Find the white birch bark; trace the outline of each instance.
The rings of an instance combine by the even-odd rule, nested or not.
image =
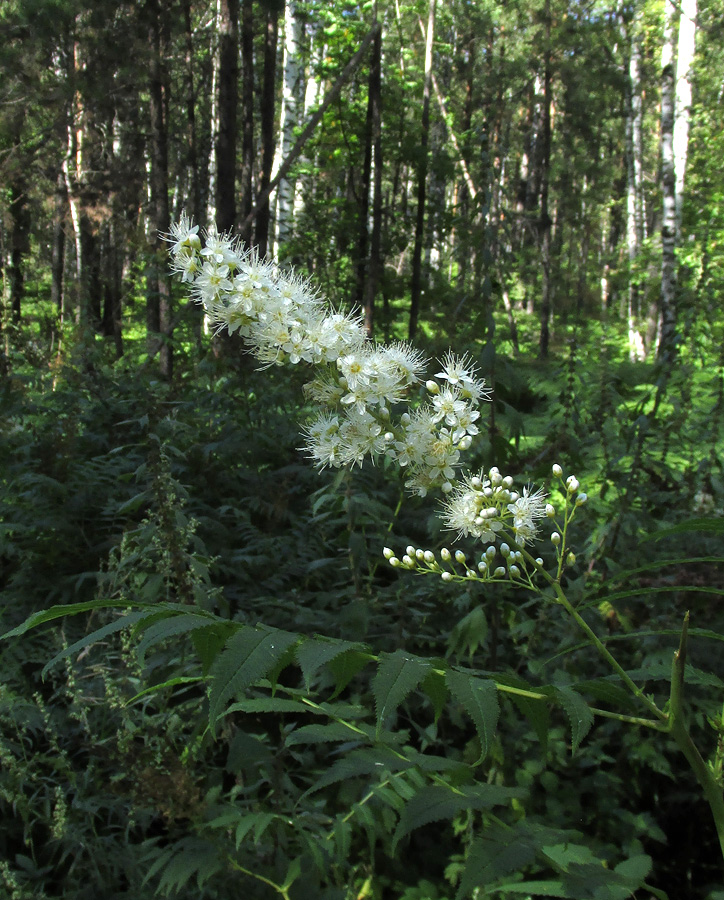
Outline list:
[[[675,110],[674,42],[678,9],[671,0],[666,0],[664,31],[661,64],[661,174],[663,209],[661,229],[662,251],[658,354],[660,359],[673,357],[676,326],[676,234],[675,181],[673,142]]]
[[[697,0],[682,0],[677,49],[675,115],[673,134],[673,148],[675,183],[676,238],[677,245],[681,239],[682,210],[685,174],[687,159],[689,125],[692,97],[692,85],[691,72],[696,46],[696,34]]]
[[[319,75],[319,68],[324,52],[323,43],[317,40],[318,25],[310,23],[306,28],[310,47],[308,73],[303,93],[303,123],[307,122],[313,109],[317,106],[321,95],[321,83]],[[296,220],[303,208],[313,180],[306,175],[296,180],[295,187],[292,219]],[[301,158],[301,162],[309,162],[305,152]]]
[[[285,6],[282,101],[279,137],[272,174],[273,179],[294,145],[294,131],[299,123],[300,91],[303,75],[303,68],[300,57],[300,50],[302,23],[297,13],[297,5],[295,0],[286,0]],[[276,191],[273,255],[278,258],[280,246],[290,237],[292,223],[294,190],[294,179],[285,178],[280,181]]]
[[[639,292],[635,280],[635,266],[644,238],[644,228],[642,172],[642,105],[640,67],[641,50],[638,20],[641,16],[636,14],[631,29],[629,69],[629,88],[626,121],[627,199],[627,227],[626,232],[629,270],[627,300],[627,314],[629,353],[630,361],[642,361],[646,356],[644,340],[639,328],[640,312]]]

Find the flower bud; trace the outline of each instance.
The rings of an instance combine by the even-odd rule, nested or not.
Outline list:
[[[507,476],[505,477],[504,477],[502,482],[505,487],[509,489],[510,488],[511,488],[514,482],[512,476]]]
[[[511,565],[509,569],[510,576],[514,578],[516,578],[520,577],[520,571],[517,565]]]
[[[466,557],[463,551],[457,550],[455,553],[455,559],[459,564],[464,564],[466,560]]]
[[[424,552],[424,561],[428,564],[432,564],[435,560],[435,556],[433,552],[429,550]]]
[[[426,388],[429,393],[434,395],[438,394],[440,389],[438,384],[433,379],[426,381]]]
[[[554,518],[556,514],[555,507],[551,504],[546,504],[545,511],[546,516],[550,518]]]
[[[406,426],[410,423],[411,419],[410,414],[406,412],[401,415],[400,419],[401,425]]]
[[[505,568],[501,566],[499,566],[494,570],[493,575],[495,577],[501,577],[505,576],[506,572]]]
[[[415,556],[416,554],[416,548],[411,545],[410,545],[406,547],[406,551],[404,552],[410,556]]]
[[[588,498],[586,493],[582,492],[577,497],[575,503],[576,507],[582,506],[586,503]]]
[[[520,495],[517,491],[511,491],[509,495],[509,501],[513,503],[518,500]]]
[[[399,559],[393,556],[389,558],[389,562],[392,567],[398,567],[402,564],[401,563]]]
[[[418,560],[422,561],[424,558],[424,552],[421,548],[417,548],[415,552],[415,556]]]
[[[385,405],[380,406],[378,411],[381,418],[385,419],[385,420],[390,418],[390,411]]]
[[[485,553],[486,557],[490,560],[494,559],[496,555],[496,550],[495,546],[491,545],[487,547]]]
[[[443,581],[448,582],[452,581],[453,575],[449,571],[445,571],[441,573],[441,577]]]
[[[474,490],[480,490],[482,486],[482,479],[478,476],[472,477],[470,482],[471,486]]]
[[[484,574],[486,572],[487,568],[487,564],[486,562],[481,560],[481,561],[482,562],[478,563],[478,568],[479,572]]]
[[[448,562],[451,558],[451,554],[449,549],[445,547],[441,549],[440,554],[443,561]]]
[[[466,576],[468,579],[476,577],[476,575],[475,571],[471,569],[467,569],[466,572]]]
[[[387,547],[386,546],[383,550],[383,556],[387,561],[391,560],[394,556],[394,551],[391,549]],[[409,547],[408,550],[409,552]]]
[[[563,472],[562,467],[558,464],[554,464],[552,467],[552,474],[556,477],[561,477],[561,476]]]
[[[578,489],[579,483],[575,476],[572,475],[567,478],[566,483],[568,493],[575,493]]]
[[[506,543],[501,543],[500,548],[500,552],[502,556],[507,558],[510,554],[510,546]]]
[[[557,547],[561,541],[561,535],[557,532],[553,532],[550,537],[552,544]]]
[[[572,566],[574,565],[576,561],[576,557],[574,553],[573,552],[569,552],[567,556],[566,561],[567,565]]]
[[[394,433],[390,432],[386,432],[384,435],[384,440],[388,443],[392,443],[390,442],[394,441],[395,437]]]
[[[443,493],[449,493],[452,491],[453,487],[452,483],[448,481],[446,481],[441,485],[441,489]]]
[[[409,568],[413,568],[416,566],[416,562],[414,558],[406,554],[402,559],[402,564]]]
[[[536,564],[539,568],[543,568],[544,564],[544,560],[539,557],[534,560]]]
[[[472,444],[472,437],[466,434],[459,442],[457,446],[459,449],[464,451],[469,449]]]

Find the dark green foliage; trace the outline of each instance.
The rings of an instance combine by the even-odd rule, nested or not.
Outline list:
[[[2,622],[4,685],[0,707],[3,886],[21,898],[84,897],[230,897],[349,898],[367,891],[420,899],[479,896],[706,897],[719,867],[708,811],[682,759],[661,735],[602,717],[608,711],[641,716],[641,710],[553,605],[505,589],[489,595],[391,571],[380,558],[391,522],[396,543],[438,547],[444,538],[427,501],[407,500],[395,518],[400,485],[395,472],[316,473],[299,457],[300,385],[277,371],[232,373],[205,367],[174,385],[123,377],[101,367],[47,392],[7,381],[3,397]],[[683,467],[672,449],[660,484],[645,473],[659,464],[670,411],[659,412],[639,453],[639,474],[626,471],[647,391],[622,367],[616,380],[602,376],[605,360],[556,372],[528,362],[509,377],[499,423],[525,408],[520,435],[496,434],[510,466],[539,477],[552,461],[536,462],[550,434],[538,422],[555,423],[558,460],[572,459],[593,500],[574,538],[589,574],[573,569],[565,591],[639,684],[663,702],[685,608],[691,609],[691,657],[686,677],[693,729],[716,766],[722,680],[715,569],[720,558],[718,521],[691,508],[702,449]],[[604,446],[590,425],[603,395],[582,388],[603,382],[622,426]],[[564,381],[570,398],[560,408],[557,387]],[[714,503],[721,502],[715,480],[708,483]],[[658,527],[645,542],[641,525]]]

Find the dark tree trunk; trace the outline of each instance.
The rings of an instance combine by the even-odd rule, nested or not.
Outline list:
[[[374,153],[374,168],[372,226],[370,245],[369,265],[363,298],[365,325],[368,335],[372,337],[374,324],[374,302],[382,270],[381,238],[382,222],[382,158],[381,135],[381,53],[382,39],[380,30],[376,35],[373,43],[369,84],[369,89],[371,100],[371,120],[372,146]]]
[[[12,226],[9,273],[11,314],[13,322],[19,323],[21,319],[25,282],[24,275],[24,259],[29,249],[30,215],[27,203],[26,185],[24,177],[18,173],[13,179],[10,185],[10,215]]]
[[[267,192],[270,182],[274,156],[274,107],[278,29],[278,12],[269,7],[267,14],[264,53],[264,66],[261,105],[261,161],[258,190],[260,196]],[[270,213],[268,196],[256,215],[254,239],[263,257],[267,251]]]
[[[198,222],[201,212],[200,184],[198,166],[198,154],[195,107],[195,93],[193,33],[191,19],[191,0],[183,0],[183,9],[186,47],[185,64],[186,113],[188,126],[188,156],[187,160],[190,173],[191,191],[191,207],[188,214],[192,222]]]
[[[549,350],[552,288],[551,279],[551,220],[549,212],[549,189],[551,142],[551,20],[550,0],[546,0],[545,7],[544,91],[542,118],[542,154],[541,167],[539,232],[541,249],[542,279],[541,304],[541,325],[539,351],[541,357],[546,358]]]
[[[53,235],[51,253],[51,301],[57,312],[61,328],[64,320],[64,275],[65,253],[65,212],[67,201],[67,194],[64,177],[62,171],[57,176],[54,202],[53,225]]]
[[[168,86],[164,63],[162,35],[164,31],[162,17],[166,14],[165,0],[147,0],[147,10],[150,18],[149,25],[150,58],[149,79],[151,158],[151,217],[155,240],[155,260],[149,278],[149,330],[158,332],[162,342],[159,359],[161,374],[170,379],[172,372],[172,348],[170,342],[171,308],[171,298],[164,243],[160,235],[168,232],[170,224],[168,192],[168,158],[167,121],[164,114],[168,104]]]
[[[254,42],[253,0],[242,0],[241,19],[242,98],[242,160],[240,194],[240,220],[245,223],[253,207],[253,165],[255,149],[254,142],[254,69],[253,64]],[[247,246],[251,241],[251,221],[244,229],[240,236]]]
[[[238,22],[239,0],[220,0],[219,11],[218,121],[219,125],[216,148],[216,227],[221,232],[232,231],[236,223],[235,185],[236,163],[236,136],[238,89]]]
[[[414,339],[418,321],[422,283],[422,274],[421,270],[426,192],[430,114],[430,100],[432,65],[432,46],[434,29],[436,0],[430,0],[426,36],[425,67],[420,144],[420,159],[417,175],[417,208],[415,234],[412,263],[410,313],[408,334],[410,341]]]

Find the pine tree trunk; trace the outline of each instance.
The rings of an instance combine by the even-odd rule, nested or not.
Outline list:
[[[187,162],[190,178],[190,202],[189,217],[191,221],[198,222],[201,214],[201,204],[196,119],[193,33],[191,17],[191,0],[183,0],[182,9],[184,18],[185,44],[185,72],[186,112],[188,128],[188,153]]]
[[[59,327],[61,331],[64,320],[64,276],[65,254],[65,211],[67,200],[67,193],[62,171],[57,176],[54,202],[53,221],[53,234],[51,254],[51,301],[58,315]]]
[[[217,25],[219,37],[218,72],[218,130],[216,148],[216,226],[219,232],[233,231],[236,215],[235,177],[236,171],[236,135],[238,88],[238,0],[219,0]]]
[[[422,280],[421,268],[424,227],[430,116],[430,99],[432,75],[432,53],[435,19],[436,0],[430,0],[429,4],[427,25],[424,70],[423,100],[418,171],[417,172],[417,201],[416,222],[411,275],[411,293],[408,338],[413,341],[416,332],[419,315]]]
[[[165,0],[147,0],[147,10],[149,17],[149,98],[151,154],[151,225],[154,237],[155,255],[149,276],[149,299],[151,306],[149,321],[151,333],[155,324],[156,306],[158,314],[156,338],[162,341],[159,357],[161,375],[170,379],[172,372],[172,348],[170,342],[171,312],[171,299],[169,279],[167,273],[165,246],[161,235],[168,232],[170,225],[168,190],[168,147],[167,124],[164,112],[168,97],[168,86],[164,63],[162,36],[163,28],[162,16],[166,15]]]
[[[254,138],[254,69],[253,65],[254,45],[254,24],[252,0],[242,0],[241,17],[242,100],[242,159],[240,193],[240,221],[246,222],[253,207],[253,167],[255,151]],[[246,245],[251,244],[251,221],[248,222],[240,236]]]

